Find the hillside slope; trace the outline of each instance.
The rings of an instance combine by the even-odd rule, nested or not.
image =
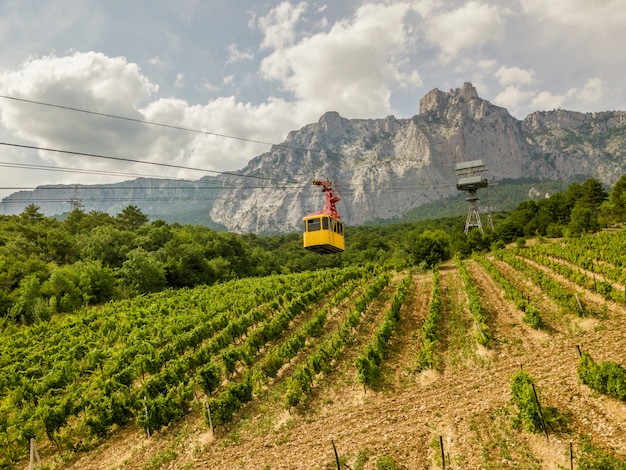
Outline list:
[[[428,314],[433,282],[432,272],[413,273],[408,295],[400,310],[400,319],[381,370],[381,379],[366,390],[357,380],[355,360],[375,334],[406,273],[396,273],[362,313],[344,347],[326,372],[314,375],[312,391],[296,406],[286,411],[284,401],[287,384],[299,366],[310,364],[313,352],[329,336],[340,330],[362,292],[375,281],[369,276],[365,284],[343,283],[351,293],[340,301],[334,288],[291,321],[282,337],[263,348],[254,363],[259,364],[270,348],[287,340],[322,307],[330,311],[322,338],[310,337],[295,357],[283,366],[276,377],[258,381],[252,401],[241,408],[233,422],[217,426],[213,435],[203,419],[201,393],[185,419],[147,437],[135,424],[115,431],[90,452],[66,453],[60,461],[53,446],[42,445],[43,459],[57,468],[104,469],[196,468],[243,469],[336,469],[333,443],[342,462],[353,468],[377,469],[377,462],[395,462],[398,468],[441,468],[439,438],[443,440],[447,468],[569,468],[571,442],[575,465],[588,456],[581,443],[587,435],[596,448],[626,459],[626,403],[596,392],[578,381],[578,346],[598,361],[612,361],[626,365],[626,312],[623,280],[611,278],[610,270],[598,267],[593,272],[556,255],[557,243],[520,250],[507,250],[508,258],[487,254],[463,262],[480,296],[482,312],[486,316],[491,340],[488,349],[478,345],[475,321],[469,309],[467,290],[456,263],[447,263],[439,268],[442,306],[434,369],[418,373],[414,368],[421,345],[422,327]],[[534,378],[543,410],[553,408],[569,422],[562,429],[548,429],[548,436],[530,433],[512,425],[518,409],[511,402],[512,377],[522,368]],[[523,314],[507,296],[498,281],[485,270],[485,260],[492,264],[540,311],[545,327],[539,331],[522,322]],[[553,292],[530,280],[531,269],[534,276],[544,275],[570,293],[578,302],[572,305],[561,302]],[[556,261],[579,274],[570,279],[546,265]],[[612,285],[611,296],[596,293],[601,281]],[[527,260],[524,274],[512,265],[512,260]],[[242,362],[230,380],[243,376],[247,367]],[[585,316],[577,314],[578,304],[585,309]],[[622,233],[614,242],[624,243]]]

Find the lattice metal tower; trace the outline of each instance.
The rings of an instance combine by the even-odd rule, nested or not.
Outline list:
[[[483,229],[478,208],[478,202],[477,189],[488,187],[488,180],[480,175],[487,170],[482,160],[475,160],[461,163],[455,164],[455,173],[458,179],[456,186],[459,191],[468,191],[468,196],[466,199],[469,203],[469,207],[465,227],[465,232],[467,235],[472,228],[479,228],[483,233]],[[489,227],[493,229],[490,210],[489,209],[488,222]]]
[[[73,210],[77,210],[82,211],[84,210],[84,204],[82,203],[82,199],[80,196],[80,190],[78,185],[75,185],[74,188],[73,197],[68,201],[71,205]]]

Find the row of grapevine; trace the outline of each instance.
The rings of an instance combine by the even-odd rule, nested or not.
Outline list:
[[[210,356],[213,350],[196,350],[192,358],[180,357],[167,361],[167,369],[152,375],[143,383],[141,389],[132,386],[137,377],[141,355],[131,357],[126,354],[127,346],[122,351],[112,358],[104,369],[102,374],[81,387],[72,386],[61,388],[48,398],[47,408],[57,410],[62,409],[63,419],[52,419],[49,425],[44,421],[44,426],[49,437],[53,436],[66,426],[68,417],[83,413],[88,424],[88,429],[97,435],[102,435],[109,425],[115,424],[122,425],[134,417],[144,416],[142,409],[148,406],[157,410],[151,415],[162,418],[148,419],[148,424],[156,426],[153,430],[170,423],[170,416],[161,409],[168,406],[173,409],[172,401],[178,397],[170,392],[184,381],[188,371]],[[29,396],[30,400],[23,400],[17,404],[17,410],[23,410],[18,419],[26,422],[24,428],[37,428],[38,417],[40,407],[38,402],[39,396],[33,393]],[[233,341],[234,336],[242,333],[241,325],[236,321],[227,323],[220,336],[221,341],[207,343],[203,347],[218,350],[227,346]],[[114,394],[125,396],[128,405],[122,410],[126,413],[116,413],[117,420],[113,419],[91,404],[111,401]],[[139,401],[142,396],[150,400],[148,405]],[[9,397],[15,404],[15,395]],[[181,403],[176,402],[176,406],[181,409]],[[68,402],[73,406],[62,406]],[[126,359],[115,361],[116,357]],[[179,355],[184,351],[178,350]]]
[[[481,301],[481,297],[477,288],[476,288],[464,262],[457,256],[454,260],[461,278],[463,280],[465,291],[468,297],[469,309],[476,328],[477,333],[476,338],[479,344],[485,347],[488,347],[492,339],[490,330]]]
[[[339,356],[351,336],[351,332],[360,325],[363,313],[368,309],[370,305],[390,282],[390,275],[382,272],[354,302],[354,306],[348,313],[342,323],[334,334],[317,345],[316,350],[307,356],[306,363],[297,366],[291,377],[287,379],[284,401],[286,408],[298,405],[302,400],[313,388],[313,380],[316,375],[329,370],[331,361]]]
[[[240,381],[230,380],[219,396],[209,399],[209,408],[212,412],[212,420],[219,424],[230,422],[235,412],[246,403],[252,399],[254,387],[257,382],[262,381],[264,377],[273,377],[284,363],[296,355],[299,350],[306,344],[306,338],[320,336],[327,318],[328,308],[346,298],[354,287],[354,283],[350,282],[347,286],[341,289],[325,304],[325,308],[319,309],[309,320],[304,322],[299,329],[281,343],[269,348],[263,359],[255,367],[244,370]],[[219,378],[219,367],[207,365],[200,370],[200,381],[206,394],[211,395],[218,386]],[[293,316],[279,316],[274,321],[275,328],[268,329],[275,334],[268,333],[264,334],[265,345],[282,333]],[[362,280],[366,282],[370,279],[366,275]],[[263,327],[254,331],[262,331]],[[208,419],[208,413],[204,416]]]
[[[382,360],[386,357],[389,340],[394,332],[397,324],[400,319],[400,309],[405,301],[413,278],[413,273],[409,272],[403,280],[395,294],[390,308],[385,315],[373,338],[364,349],[363,353],[356,358],[355,363],[358,381],[365,386],[371,386],[379,376],[379,371]]]
[[[523,311],[522,321],[534,329],[540,329],[544,327],[544,323],[538,308],[533,304],[528,295],[523,292],[500,271],[486,256],[476,253],[471,256],[485,271],[504,291],[505,297],[513,302],[518,310]]]
[[[151,432],[180,417],[189,407],[199,376],[198,369],[218,361],[219,383],[229,370],[228,361],[242,351],[242,345],[250,357],[272,337],[276,337],[295,315],[330,291],[367,272],[368,267],[291,275],[273,276],[255,280],[247,279],[223,285],[166,292],[78,312],[59,321],[4,332],[4,341],[0,348],[0,402],[0,441],[7,443],[2,458],[8,463],[25,450],[30,437],[40,438],[43,432],[57,442],[61,431],[69,425],[72,430],[64,433],[74,439],[85,439],[79,428],[94,436],[104,436],[113,425],[122,426],[134,419]],[[259,331],[266,332],[263,340],[259,341]],[[256,338],[257,342],[252,348],[250,338]],[[124,342],[124,334],[133,341]],[[49,344],[54,341],[61,347]]]
[[[416,369],[418,372],[435,367],[436,361],[436,350],[438,342],[438,331],[441,321],[443,304],[441,290],[439,269],[436,265],[432,271],[432,287],[428,313],[424,323],[421,329],[421,335],[420,346],[418,356],[416,363]]]
[[[261,370],[264,375],[269,378],[275,377],[279,369],[287,362],[296,356],[299,351],[303,348],[308,338],[315,338],[322,335],[328,316],[329,310],[340,303],[356,290],[356,284],[351,282],[344,287],[320,309],[292,335],[282,343],[270,348],[267,352],[262,362]],[[369,281],[369,278],[364,278],[365,282]]]
[[[146,365],[150,366],[150,372],[156,372],[163,363],[175,356],[183,349],[225,327],[233,313],[233,299],[240,298],[246,299],[247,305],[239,306],[235,312],[240,315],[243,311],[258,307],[255,301],[258,281],[249,280],[239,283],[229,282],[227,288],[223,285],[176,292],[170,291],[83,311],[52,323],[47,322],[3,333],[5,347],[0,347],[0,398],[9,390],[20,385],[17,381],[23,380],[37,385],[36,395],[43,394],[49,389],[59,389],[60,381],[69,382],[92,374],[97,368],[111,376],[120,373],[129,366],[131,361],[147,355]],[[278,276],[272,279],[268,278],[267,285],[276,297],[289,291],[289,285]],[[178,298],[187,296],[185,302],[177,306]]]
[[[594,361],[590,354],[584,351],[581,355],[578,368],[578,374],[581,382],[598,392],[611,396],[619,400],[626,401],[626,368],[617,363],[610,361],[605,361],[598,363]]]
[[[529,373],[522,369],[513,376],[511,385],[512,403],[517,409],[517,414],[513,419],[513,425],[532,433],[551,433],[571,435],[571,431],[568,427],[569,417],[561,413],[555,408],[542,403],[540,388],[536,384],[536,380]],[[595,363],[588,353],[581,353],[578,369],[578,374],[581,381],[598,392],[607,394],[622,400],[626,400],[626,370],[614,362]],[[594,445],[589,437],[583,434],[580,438],[580,452],[576,457],[578,469],[626,469],[626,462],[614,455]],[[571,444],[570,445],[571,464],[574,461]]]
[[[533,251],[565,260],[574,265],[602,275],[611,281],[622,285],[626,285],[626,273],[624,269],[626,265],[626,233],[622,232],[614,233],[601,233],[563,240],[562,242],[538,244],[532,246]]]
[[[585,306],[577,293],[573,293],[546,273],[532,266],[524,260],[507,250],[496,250],[493,255],[498,259],[505,262],[513,267],[514,269],[528,277],[532,282],[541,288],[544,293],[562,308],[563,313],[568,314],[575,314],[581,316],[585,315]]]
[[[328,309],[344,300],[356,287],[355,282],[350,282],[336,293],[329,301],[325,303],[325,307],[320,309],[296,331],[283,342],[269,348],[265,356],[255,368],[244,371],[241,382],[231,381],[220,395],[208,401],[209,408],[205,410],[205,418],[209,423],[209,410],[211,410],[210,423],[223,424],[231,421],[235,412],[252,398],[255,384],[262,381],[266,378],[274,377],[282,365],[295,356],[300,349],[306,344],[306,339],[321,336],[328,314]],[[199,371],[199,379],[205,393],[210,396],[219,385],[220,378],[218,366],[208,364]],[[361,278],[363,282],[369,282],[369,276]]]
[[[552,256],[542,252],[542,250],[536,248],[527,250],[518,250],[514,251],[516,255],[530,259],[540,264],[549,268],[563,277],[586,289],[596,292],[601,295],[607,300],[624,303],[625,299],[625,292],[614,288],[613,283],[600,279],[596,279],[595,269],[590,276],[575,266],[570,265],[569,261],[563,262]],[[594,269],[596,265],[592,263],[590,268]]]
[[[252,399],[253,382],[253,373],[249,367],[253,362],[260,349],[283,333],[291,321],[306,310],[314,303],[321,299],[326,293],[342,285],[356,275],[357,271],[344,270],[331,276],[326,276],[323,281],[315,285],[309,290],[291,298],[290,302],[273,315],[266,318],[256,325],[255,329],[237,344],[225,344],[223,348],[213,352],[221,363],[213,366],[212,370],[221,370],[228,381],[224,389],[218,396],[211,399],[210,405],[215,411],[216,422],[223,423],[230,421],[234,413],[244,404]],[[173,401],[179,397],[174,395],[174,400],[170,399],[171,390],[184,382],[186,378],[193,375],[196,367],[190,367],[177,375],[178,382],[175,380],[166,387],[161,389],[158,396],[150,398],[154,401],[164,400],[164,406],[180,406],[179,402]],[[148,431],[157,430],[171,422],[165,419],[161,421],[147,422]],[[239,373],[241,380],[232,380],[239,362],[243,366],[243,371]],[[247,328],[239,332],[240,336],[245,335]],[[141,416],[138,409],[136,415]]]
[[[535,385],[536,381],[530,374],[523,370],[519,370],[513,377],[511,388],[513,404],[517,407],[518,413],[514,420],[515,425],[523,428],[527,431],[533,433],[543,432],[548,433],[548,429],[555,430],[563,429],[567,419],[555,408],[541,405],[539,393]]]

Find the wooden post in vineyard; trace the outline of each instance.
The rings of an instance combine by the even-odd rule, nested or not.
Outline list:
[[[584,313],[584,309],[578,295],[578,293],[575,293],[575,298],[576,300],[581,313],[582,316]]]
[[[538,409],[541,420],[542,426],[544,430],[547,440],[549,440],[547,427],[546,424],[543,414],[542,410],[535,387],[533,383],[531,383],[531,385],[537,405],[538,405]]]
[[[35,461],[36,460],[38,465],[41,465],[42,463],[41,459],[36,446],[36,442],[34,438],[30,438],[30,459],[29,470],[33,470]]]
[[[144,394],[144,409],[146,420],[146,429],[147,437],[150,438],[150,428],[149,415],[147,403],[147,398]]]
[[[337,470],[341,470],[340,461],[336,447],[333,440],[331,440],[331,444],[332,444],[336,461],[337,469]]]
[[[442,469],[445,470],[446,467],[445,462],[445,457],[443,441],[443,438],[440,434],[439,438],[440,448],[442,463]]]
[[[214,435],[214,429],[212,421],[211,412],[209,402],[207,397],[205,395],[205,405],[206,407],[209,424],[212,435]]]

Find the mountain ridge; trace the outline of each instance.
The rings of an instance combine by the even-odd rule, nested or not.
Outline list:
[[[372,220],[396,219],[421,206],[457,194],[454,164],[482,158],[488,169],[486,176],[490,182],[522,179],[570,181],[593,177],[610,187],[626,170],[626,111],[611,111],[584,113],[563,110],[537,111],[519,121],[505,109],[480,98],[474,86],[466,81],[461,87],[445,92],[435,88],[420,100],[419,113],[411,118],[348,119],[333,111],[325,112],[317,122],[289,132],[284,142],[255,157],[241,171],[186,182],[161,180],[151,181],[148,190],[138,188],[123,195],[127,200],[106,205],[106,197],[90,189],[93,207],[84,202],[87,210],[119,211],[136,198],[136,205],[153,218],[191,211],[207,214],[207,222],[237,233],[273,233],[299,231],[303,215],[321,209],[323,198],[310,182],[313,178],[334,180],[342,200],[337,206],[346,225],[359,225]],[[46,187],[34,191],[11,194],[0,203],[0,213],[20,213],[21,207],[13,201],[19,197],[26,201],[46,199]],[[54,205],[38,204],[44,213],[69,211],[67,202]],[[64,201],[70,200],[74,186],[68,186]],[[266,179],[273,183],[259,183],[251,177]],[[140,180],[118,184],[127,187]]]

